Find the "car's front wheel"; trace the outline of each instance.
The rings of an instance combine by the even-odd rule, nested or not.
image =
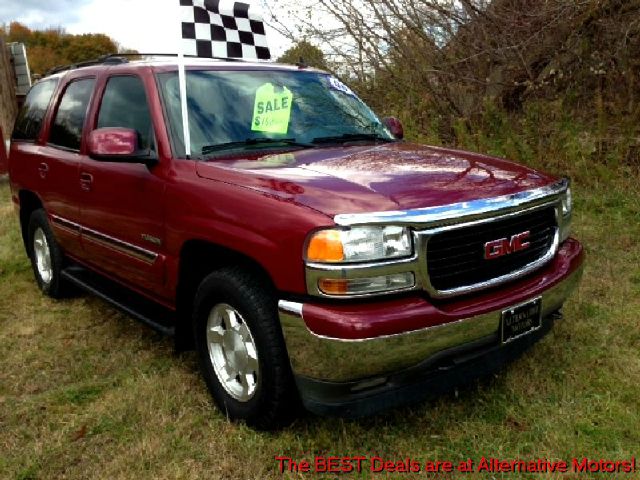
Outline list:
[[[276,301],[256,274],[247,269],[230,267],[218,270],[205,278],[197,291],[194,312],[195,339],[202,372],[208,387],[219,408],[232,420],[245,420],[248,425],[262,429],[276,428],[289,422],[296,412],[297,392],[291,371],[281,329],[278,322]]]
[[[229,396],[239,402],[247,402],[256,394],[260,378],[260,370],[256,342],[247,323],[238,310],[225,303],[218,303],[212,307],[207,319],[206,330],[208,354],[208,359],[219,382]]]

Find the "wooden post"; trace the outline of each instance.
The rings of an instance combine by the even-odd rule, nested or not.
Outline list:
[[[2,139],[2,145],[4,149],[4,143],[10,134],[13,128],[13,124],[18,110],[15,86],[15,76],[6,44],[3,38],[0,38],[0,130],[5,133]]]
[[[0,125],[0,177],[7,173],[8,166],[7,155],[4,138],[3,131],[2,127]]]

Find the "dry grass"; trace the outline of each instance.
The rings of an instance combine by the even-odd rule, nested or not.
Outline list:
[[[580,456],[621,459],[640,453],[640,325],[640,196],[637,179],[618,177],[613,185],[577,189],[575,229],[588,249],[588,265],[582,287],[565,308],[566,319],[531,352],[494,379],[428,403],[355,422],[308,416],[284,431],[268,435],[228,422],[212,405],[197,371],[193,354],[174,355],[170,339],[160,337],[89,295],[56,303],[38,293],[22,246],[6,183],[0,183],[0,473],[0,478],[207,478],[250,479],[279,478],[274,455],[309,456],[318,451],[342,455],[378,453],[391,458],[442,459],[458,460],[483,456],[564,459]]]

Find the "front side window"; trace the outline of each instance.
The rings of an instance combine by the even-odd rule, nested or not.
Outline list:
[[[41,130],[42,126],[48,107],[57,84],[57,80],[53,79],[39,82],[29,91],[24,104],[18,115],[12,136],[12,140],[35,141]]]
[[[313,146],[343,140],[368,138],[393,142],[393,137],[376,116],[346,85],[328,74],[314,72],[280,71],[187,71],[187,91],[191,148],[194,157],[209,158],[228,151],[224,146],[231,146],[241,150],[264,148],[270,141],[275,148],[278,139],[283,143]],[[159,74],[159,82],[169,121],[174,146],[178,155],[184,154],[179,84],[177,72]]]
[[[103,97],[98,118],[97,128],[116,127],[131,129],[137,131],[140,149],[148,149],[153,148],[152,122],[144,86],[140,78],[133,76],[116,76],[109,79]]]
[[[79,150],[80,148],[83,128],[89,104],[94,87],[95,79],[84,79],[70,83],[67,88],[60,102],[51,130],[49,138],[49,143],[61,147],[67,148],[73,150]]]

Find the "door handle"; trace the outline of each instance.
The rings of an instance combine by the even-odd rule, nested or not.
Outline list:
[[[93,181],[93,177],[91,174],[87,173],[81,173],[80,176],[80,183],[82,190],[86,191],[90,191],[92,186]]]
[[[49,167],[47,163],[41,163],[38,168],[39,174],[42,179],[45,179],[49,170]]]

